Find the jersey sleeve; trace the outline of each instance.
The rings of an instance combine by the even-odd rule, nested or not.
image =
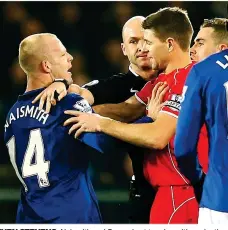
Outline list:
[[[182,98],[181,94],[182,94],[183,87],[185,83],[184,78],[179,78],[174,81],[173,85],[171,85],[169,90],[168,93],[167,99],[165,102],[163,107],[162,107],[160,112],[166,113],[176,118],[178,118],[179,113],[181,106],[181,102]]]
[[[152,81],[148,81],[150,82],[147,82],[143,88],[138,92],[135,95],[136,99],[141,103],[145,105],[147,105],[148,101],[148,98],[150,98],[152,93],[152,91],[154,87],[154,83]]]
[[[203,124],[202,109],[202,102],[200,81],[200,77],[197,73],[194,66],[188,76],[183,91],[181,109],[178,119],[175,141],[174,151],[179,167],[181,171],[189,180],[193,182],[198,180],[201,174],[201,169],[199,168],[199,164],[197,156],[197,145],[201,128]]]
[[[125,74],[120,73],[107,78],[108,79],[95,80],[83,86],[83,87],[87,89],[93,94],[94,98],[94,104],[92,105],[98,105],[108,103],[119,103],[126,100],[127,97],[128,99],[128,92],[126,92],[126,86],[125,88],[126,80]]]
[[[126,147],[125,143],[115,138],[110,136],[103,133],[89,133],[85,132],[80,135],[77,140],[78,140],[87,145],[91,147],[101,153],[108,153],[116,151],[124,151]],[[80,96],[75,94],[73,94],[68,96],[67,100],[65,100],[64,110],[76,110],[81,112],[92,113],[94,112],[88,102]],[[72,117],[63,113],[62,122],[62,123],[67,119]],[[71,126],[70,125],[67,129],[69,130]]]

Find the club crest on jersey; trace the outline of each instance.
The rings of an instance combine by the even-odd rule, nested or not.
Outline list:
[[[92,109],[87,100],[83,99],[81,100],[76,102],[75,105],[72,106],[77,110],[81,112],[92,113]]]
[[[178,111],[180,111],[181,107],[182,96],[180,95],[175,94],[171,95],[171,98],[165,102],[165,106],[167,106],[173,110]]]

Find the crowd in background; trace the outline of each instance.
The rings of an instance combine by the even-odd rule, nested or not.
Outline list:
[[[5,117],[8,111],[16,100],[18,95],[24,92],[26,85],[26,76],[19,66],[17,58],[18,52],[18,47],[21,40],[31,34],[45,32],[54,33],[63,43],[69,52],[74,58],[73,62],[72,75],[75,83],[81,85],[95,79],[107,78],[116,73],[128,71],[128,60],[123,56],[120,45],[122,39],[121,34],[122,27],[127,20],[133,16],[138,15],[146,16],[162,7],[171,6],[179,6],[187,10],[196,32],[205,18],[220,17],[227,17],[227,2],[183,2],[179,1],[177,2],[5,2],[1,2],[3,9],[3,14],[2,29],[3,33],[2,74],[2,80],[0,86],[0,151],[1,155],[0,160],[1,167],[0,174],[0,186],[18,184],[14,171],[12,175],[12,180],[9,179],[11,174],[7,167],[12,168],[9,162],[8,153],[3,141]],[[102,188],[127,188],[128,184],[127,181],[131,174],[131,168],[127,159],[127,154],[119,153],[114,156],[93,156],[91,171],[94,181],[95,189]]]

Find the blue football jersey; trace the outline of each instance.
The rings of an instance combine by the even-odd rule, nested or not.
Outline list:
[[[89,154],[93,154],[95,150],[101,152],[113,151],[115,143],[115,139],[100,133],[85,133],[81,135],[79,139],[74,139],[73,135],[68,135],[69,127],[64,127],[63,123],[70,116],[63,113],[66,109],[72,109],[91,113],[92,109],[86,100],[75,94],[68,95],[54,106],[49,114],[42,110],[38,110],[38,104],[32,104],[32,100],[44,89],[38,89],[26,93],[20,96],[17,101],[8,113],[5,126],[5,140],[9,153],[11,162],[19,179],[23,186],[21,193],[21,198],[18,207],[16,223],[99,223],[102,221],[97,200],[90,178],[88,171],[89,161]]]
[[[228,133],[228,50],[223,51],[213,55],[201,62],[195,65],[189,74],[183,92],[183,100],[177,126],[175,145],[175,154],[180,168],[186,177],[193,181],[197,178],[198,173],[197,168],[197,143],[201,127],[205,123],[208,131],[209,149],[209,167],[203,187],[203,192],[200,207],[206,207],[213,210],[224,212],[228,212]]]

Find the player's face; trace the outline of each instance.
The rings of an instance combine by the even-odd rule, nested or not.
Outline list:
[[[71,76],[72,76],[71,72],[69,72],[69,70],[72,66],[71,61],[72,63],[73,58],[67,51],[65,47],[63,45],[60,40],[56,39],[53,39],[51,46],[51,58],[51,74],[52,74],[54,78],[60,78],[65,79],[70,83],[74,82],[73,81]]]
[[[213,28],[208,27],[200,29],[194,41],[194,44],[191,48],[191,56],[192,60],[197,61],[201,61],[206,58],[210,55],[215,53],[219,51],[218,48],[218,47],[215,43],[215,41],[213,37]]]
[[[167,59],[169,55],[167,47],[166,42],[162,42],[158,37],[156,37],[153,31],[149,29],[146,29],[144,32],[144,41],[145,39],[144,46],[143,50],[144,49],[149,51],[148,56],[150,59],[151,65],[153,70],[164,70],[168,60]]]
[[[124,55],[126,55],[131,63],[135,65],[141,69],[147,68],[151,66],[150,61],[150,59],[148,57],[148,51],[146,50],[142,50],[144,42],[143,31],[143,30],[140,24],[137,24],[137,25],[130,27],[125,30],[123,35],[124,37],[124,42],[121,44]]]

